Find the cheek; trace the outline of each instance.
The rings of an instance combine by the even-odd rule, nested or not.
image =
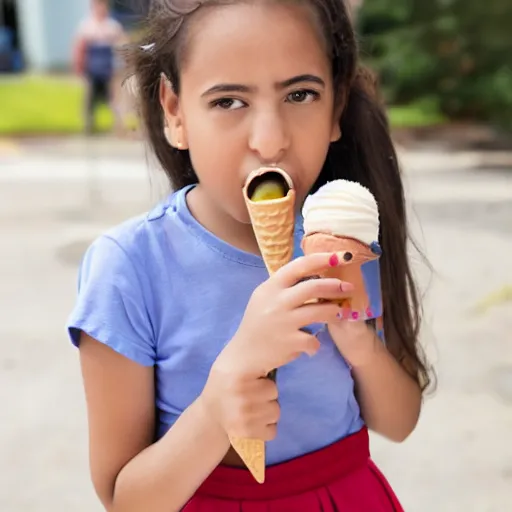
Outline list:
[[[293,129],[294,135],[294,139],[303,146],[310,146],[319,151],[329,143],[332,134],[333,120],[333,116],[331,102],[327,100],[324,100],[319,103],[313,103],[307,106],[297,108],[289,113],[288,123]]]
[[[227,162],[231,162],[231,166],[236,163],[237,156],[244,150],[244,131],[239,129],[239,124],[235,123],[233,117],[224,116],[220,113],[213,112],[202,107],[195,107],[188,110],[184,123],[191,152],[195,157],[196,165],[204,167],[203,162],[213,167],[225,166]]]
[[[235,151],[232,144],[226,143],[223,137],[217,132],[213,131],[210,137],[207,127],[204,126],[194,131],[189,140],[190,155],[193,167],[198,177],[202,184],[214,189],[223,188],[230,191],[238,184],[240,173],[238,171],[239,167]]]
[[[306,122],[296,124],[297,128],[294,137],[295,152],[302,165],[303,173],[303,180],[305,188],[309,190],[316,180],[324,164],[329,149],[332,130],[332,120],[331,113],[319,112],[318,115],[310,116]]]
[[[231,216],[242,222],[250,222],[243,198],[242,188],[243,184],[243,164],[246,153],[245,139],[242,130],[232,131],[225,127],[219,126],[219,119],[215,116],[207,115],[201,114],[188,119],[199,119],[199,122],[193,121],[186,124],[186,128],[191,160],[194,169],[203,188],[208,191],[208,195],[223,209],[229,212]]]

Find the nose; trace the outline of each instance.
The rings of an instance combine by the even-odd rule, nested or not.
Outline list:
[[[290,145],[291,136],[285,119],[278,109],[272,109],[259,113],[254,116],[250,132],[249,141],[249,147],[258,157],[262,163],[278,163],[283,160],[284,156]]]

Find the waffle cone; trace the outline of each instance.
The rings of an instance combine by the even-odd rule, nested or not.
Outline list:
[[[291,178],[282,169],[272,168],[263,168],[255,171],[248,176],[243,191],[244,198],[258,245],[269,274],[273,274],[292,259],[294,243],[295,209],[295,192]],[[230,436],[230,441],[232,446],[241,458],[257,482],[262,484],[265,479],[265,441],[258,439],[239,438]],[[261,201],[251,201],[250,196],[252,182],[267,172],[280,174],[286,182],[289,190],[284,198]]]
[[[374,253],[368,245],[358,240],[347,237],[342,237],[324,233],[314,233],[303,237],[301,245],[305,255],[319,252],[326,253],[336,253],[342,265],[328,269],[322,273],[322,277],[336,278],[342,281],[351,283],[354,287],[353,295],[349,298],[331,299],[331,301],[337,304],[342,308],[349,310],[354,319],[364,318],[369,301],[361,267],[366,262],[377,259],[379,255]]]
[[[230,441],[232,446],[241,458],[250,472],[258,483],[262,484],[265,479],[265,444],[264,440],[244,438],[230,437]]]
[[[290,177],[282,170],[275,168],[259,169],[255,171],[248,177],[244,190],[244,197],[261,254],[269,273],[273,274],[292,259],[294,243],[293,243],[295,220],[295,191]],[[288,194],[284,198],[253,202],[249,196],[249,188],[252,180],[267,172],[278,173],[282,175],[289,187]]]

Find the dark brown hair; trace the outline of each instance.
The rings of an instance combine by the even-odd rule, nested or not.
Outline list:
[[[358,48],[350,14],[342,0],[285,0],[300,2],[310,7],[320,23],[332,64],[333,83],[338,107],[343,108],[341,123],[342,136],[339,141],[331,144],[326,160],[312,191],[334,179],[346,179],[359,182],[374,194],[379,206],[381,222],[380,242],[383,252],[381,263],[384,310],[384,328],[389,350],[425,390],[430,382],[430,372],[419,342],[421,307],[407,255],[408,236],[404,192],[399,168],[385,112],[377,97],[377,85],[371,74],[358,64]],[[159,85],[162,73],[169,79],[176,93],[180,92],[180,70],[189,22],[197,10],[245,0],[154,0],[149,14],[146,29],[141,39],[128,50],[127,56],[136,82],[140,112],[149,143],[168,177],[173,188],[178,189],[197,182],[197,177],[192,167],[188,151],[180,151],[170,147],[164,136],[164,117],[159,101]]]

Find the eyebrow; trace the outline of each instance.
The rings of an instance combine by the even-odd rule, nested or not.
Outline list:
[[[203,93],[202,97],[217,93],[223,93],[240,92],[247,93],[254,92],[255,88],[247,85],[231,83],[225,83],[221,84],[218,84],[210,88]],[[309,74],[302,74],[283,81],[276,84],[276,88],[283,89],[301,83],[313,83],[325,87],[325,81],[321,78],[315,75]]]

